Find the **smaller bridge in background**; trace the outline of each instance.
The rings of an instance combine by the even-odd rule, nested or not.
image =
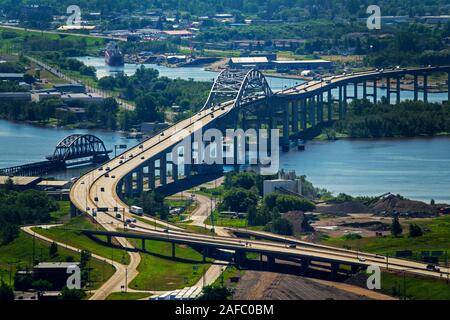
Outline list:
[[[64,169],[68,167],[78,166],[93,163],[102,163],[109,160],[109,154],[113,150],[107,150],[102,140],[93,135],[87,134],[74,134],[65,138],[58,143],[53,154],[46,157],[48,161],[37,162],[23,165],[0,169],[0,176],[40,176],[58,170]]]

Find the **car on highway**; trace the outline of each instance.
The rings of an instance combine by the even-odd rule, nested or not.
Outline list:
[[[358,260],[361,262],[366,262],[366,258],[362,257],[358,257]]]
[[[131,223],[129,225],[130,228],[134,228],[137,226],[135,224]]]
[[[296,245],[294,244],[290,244],[286,247],[291,248],[296,248]]]
[[[101,167],[97,170],[99,171],[103,171],[103,167]]]
[[[426,269],[430,271],[439,272],[440,270],[441,269],[437,266],[432,264],[428,264],[426,267]]]

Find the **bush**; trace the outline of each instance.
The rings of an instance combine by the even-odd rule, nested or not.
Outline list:
[[[422,236],[423,235],[423,231],[421,227],[419,225],[415,224],[410,224],[409,227],[409,236],[413,238]]]
[[[0,301],[13,301],[14,299],[14,293],[11,287],[10,287],[3,282],[2,283],[0,286]]]
[[[278,218],[274,220],[273,220],[270,226],[270,230],[273,232],[277,234],[284,235],[292,235],[293,233],[293,227],[290,221],[287,220],[283,218]]]
[[[265,196],[263,200],[265,204],[269,210],[277,209],[279,213],[284,213],[290,211],[310,211],[315,209],[315,205],[310,201],[306,199],[295,196],[287,195],[276,193],[270,193]]]

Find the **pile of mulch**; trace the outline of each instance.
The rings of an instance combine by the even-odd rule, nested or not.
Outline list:
[[[353,201],[349,201],[340,203],[334,202],[329,202],[325,205],[320,205],[316,207],[315,212],[330,214],[335,214],[344,215],[350,213],[370,213],[372,212],[371,208],[359,202]]]
[[[370,206],[372,210],[373,210],[375,214],[383,216],[390,216],[394,213],[406,216],[416,218],[433,217],[439,215],[439,209],[435,206],[430,205],[420,201],[411,200],[407,199],[403,199],[394,195],[390,195],[386,197],[381,199],[380,199]]]

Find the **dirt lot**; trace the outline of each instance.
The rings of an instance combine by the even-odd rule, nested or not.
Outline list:
[[[247,271],[236,288],[233,299],[248,300],[327,300],[331,299],[336,300],[365,300],[370,299],[366,296],[350,292],[351,289],[347,289],[339,288],[326,282],[294,275],[260,271]],[[361,293],[361,290],[355,288],[355,292]],[[345,288],[353,288],[351,285]]]
[[[377,216],[370,214],[350,214],[346,216],[332,217],[324,219],[322,218],[312,224],[316,231],[319,231],[333,237],[339,237],[347,234],[354,233],[360,234],[362,237],[375,236],[375,232],[380,232],[383,234],[388,234],[390,229],[386,226],[390,225],[392,219]]]

